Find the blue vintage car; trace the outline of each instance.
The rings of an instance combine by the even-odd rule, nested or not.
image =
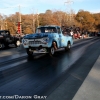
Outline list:
[[[22,41],[24,48],[26,48],[27,53],[30,57],[31,55],[32,57],[33,53],[49,53],[50,55],[54,55],[55,51],[60,48],[65,48],[66,51],[69,50],[73,43],[73,41],[72,37],[66,34],[64,34],[63,35],[62,30],[60,26],[52,25],[48,25],[46,26],[41,26],[36,29],[36,33],[27,35],[23,37]]]

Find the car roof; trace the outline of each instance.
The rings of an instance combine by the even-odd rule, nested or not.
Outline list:
[[[46,25],[44,26],[40,26],[37,28],[44,27],[60,27],[56,25]]]

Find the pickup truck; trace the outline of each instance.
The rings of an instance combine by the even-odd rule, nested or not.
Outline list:
[[[54,55],[55,51],[61,48],[65,48],[66,52],[68,49],[69,51],[73,43],[73,41],[72,37],[66,34],[64,34],[63,35],[62,30],[60,26],[52,25],[45,25],[47,26],[43,26],[37,27],[36,32],[37,33],[30,34],[23,37],[22,42],[23,45],[26,50],[27,54],[30,56],[31,56],[35,53],[48,53],[52,56]]]
[[[10,43],[11,44],[14,44],[16,48],[18,46],[17,43],[19,40],[20,39],[11,35],[9,30],[0,30],[0,49],[5,48],[3,47],[8,47]]]

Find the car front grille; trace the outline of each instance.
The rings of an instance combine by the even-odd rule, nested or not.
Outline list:
[[[44,44],[40,41],[29,41],[29,43],[30,45],[35,44]]]

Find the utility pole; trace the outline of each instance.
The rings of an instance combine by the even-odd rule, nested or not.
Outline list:
[[[64,4],[67,4],[67,9],[66,9],[68,13],[67,21],[69,21],[71,25],[73,14],[72,16],[71,7],[71,3],[73,3],[73,1],[71,0],[66,0],[68,1],[64,2]]]
[[[7,21],[4,21],[5,25],[5,29],[7,30],[8,29],[7,25]]]
[[[19,14],[18,27],[18,32],[21,36],[22,33],[21,24],[21,16],[20,5],[19,6]]]
[[[37,14],[34,13],[34,9],[30,9],[32,10],[32,23],[33,21],[32,25],[33,33],[35,33],[35,20],[37,23]],[[37,24],[37,26],[38,26],[38,25]]]
[[[39,27],[39,18],[38,9],[37,11],[37,15],[36,13],[37,17],[37,27]]]
[[[0,14],[0,30],[2,30],[2,16]]]
[[[33,26],[32,24],[33,33],[35,33],[35,18],[33,13],[32,17],[33,15]]]
[[[17,26],[17,31],[21,36],[22,32],[22,28],[21,25],[22,27],[21,23],[22,25],[21,18],[21,11],[20,7],[21,9],[20,5],[16,7],[20,8],[19,9],[18,14],[19,12],[19,14],[18,18],[19,16]],[[17,6],[13,7],[15,6],[11,7],[7,7],[3,9],[14,8]],[[2,22],[1,15],[0,17],[0,22]],[[1,25],[0,27],[2,30],[2,27],[3,29],[2,24],[0,24]],[[7,23],[6,22],[6,24],[7,24]],[[7,26],[6,25],[6,27],[7,27]]]
[[[0,30],[3,30],[7,29],[7,22],[5,17],[6,16],[0,15]]]

